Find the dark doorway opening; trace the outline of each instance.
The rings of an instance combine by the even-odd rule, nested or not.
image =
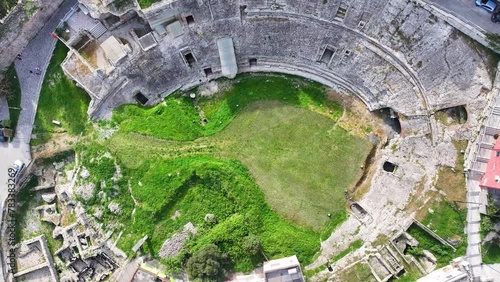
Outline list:
[[[336,51],[328,48],[325,48],[325,49],[321,57],[320,61],[326,64],[328,64],[332,58],[335,52]]]
[[[383,167],[384,171],[393,173],[397,168],[398,167],[397,165],[392,163],[388,161],[386,161],[385,163],[384,161]]]
[[[257,64],[257,58],[250,58],[249,61],[250,66],[256,66]]]
[[[111,15],[106,18],[105,19],[106,23],[110,26],[111,26],[119,22],[120,21],[120,17],[119,17],[115,15]]]
[[[384,122],[393,132],[394,133],[401,134],[402,130],[401,124],[399,118],[399,114],[390,108],[383,108],[379,110],[379,114],[378,115],[382,118]]]
[[[458,106],[447,108],[437,111],[435,115],[437,119],[441,121],[444,125],[449,125],[454,123],[463,124],[467,122],[468,116],[467,111],[464,105],[459,105],[461,106]]]
[[[193,65],[196,61],[192,53],[190,52],[188,52],[184,54],[184,57],[188,65]]]
[[[77,43],[72,47],[78,51],[88,44],[91,40],[85,33],[77,42]]]
[[[190,15],[186,17],[186,21],[188,25],[196,23],[195,22],[194,17],[191,15]]]
[[[144,105],[150,100],[147,97],[142,94],[143,93],[137,92],[139,93],[135,94],[134,99],[135,97],[136,101],[143,105]]]
[[[213,74],[212,68],[205,68],[204,71],[206,77],[207,75],[207,77]]]

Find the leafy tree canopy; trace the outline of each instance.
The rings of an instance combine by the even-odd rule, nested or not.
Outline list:
[[[225,269],[227,265],[228,258],[226,254],[221,254],[217,246],[213,244],[204,246],[196,252],[194,254],[187,262],[186,266],[189,278],[195,281],[223,281],[226,273]]]

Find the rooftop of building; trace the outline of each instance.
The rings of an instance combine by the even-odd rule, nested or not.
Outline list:
[[[480,182],[480,186],[493,189],[500,189],[500,139],[497,138],[494,146],[491,151],[490,158],[487,164],[486,170]]]

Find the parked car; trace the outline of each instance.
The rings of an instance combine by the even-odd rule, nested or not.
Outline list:
[[[476,0],[475,3],[476,6],[484,8],[486,10],[491,13],[492,12],[494,11],[498,4],[495,0]]]
[[[18,178],[25,166],[24,162],[23,162],[20,160],[16,160],[12,166],[12,168],[14,171],[14,176],[13,178],[17,180]]]
[[[491,21],[494,22],[499,22],[500,20],[500,5],[497,5],[497,6],[492,13],[491,17]]]

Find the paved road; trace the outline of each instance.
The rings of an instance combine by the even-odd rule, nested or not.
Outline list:
[[[483,9],[475,6],[475,0],[425,0],[427,3],[432,4],[443,10],[456,16],[464,21],[472,24],[477,26],[481,28],[487,32],[494,33],[500,33],[500,23],[495,23],[491,22],[490,17],[490,13]]]
[[[2,217],[4,202],[8,196],[7,189],[7,182],[8,178],[7,171],[16,159],[21,159],[26,163],[31,160],[30,147],[30,141],[40,92],[45,72],[55,47],[56,41],[50,34],[56,28],[60,21],[64,16],[77,1],[75,0],[66,0],[58,9],[33,40],[27,46],[21,53],[23,60],[16,60],[15,66],[21,86],[21,110],[14,140],[10,143],[2,143],[0,146],[0,221]],[[28,71],[33,70],[37,67],[41,69],[41,75],[32,74]],[[0,265],[0,275],[4,273],[3,262]]]

